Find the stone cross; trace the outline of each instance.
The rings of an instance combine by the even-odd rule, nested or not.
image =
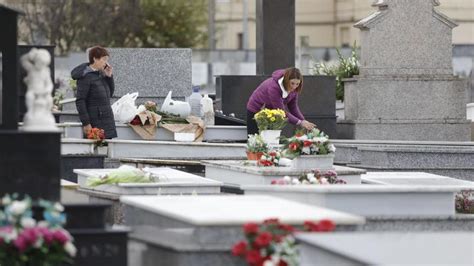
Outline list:
[[[20,60],[22,65],[26,71],[28,75],[23,79],[27,86],[27,92],[25,98],[27,113],[25,113],[23,130],[28,131],[57,131],[54,117],[51,112],[53,104],[52,94],[53,88],[49,66],[51,62],[51,56],[47,50],[33,48],[30,52],[22,56]]]

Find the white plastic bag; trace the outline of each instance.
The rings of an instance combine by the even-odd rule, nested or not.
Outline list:
[[[171,98],[172,94],[172,91],[170,91],[165,99],[161,109],[162,112],[166,112],[171,114],[178,115],[183,118],[187,118],[190,114],[191,112],[191,108],[188,102],[178,101],[176,101]]]
[[[123,96],[113,104],[112,105],[112,109],[114,116],[115,121],[117,121],[121,123],[127,123],[131,121],[137,114],[137,108],[135,104],[135,100],[136,100],[138,96],[138,92],[133,92],[135,93],[127,93],[127,94]]]

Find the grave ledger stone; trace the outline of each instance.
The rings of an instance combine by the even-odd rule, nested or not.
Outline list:
[[[345,81],[345,121],[339,124],[346,126],[350,138],[359,139],[400,140],[433,140],[466,141],[470,140],[470,126],[466,116],[466,104],[468,100],[467,81],[452,75],[452,30],[457,24],[434,8],[440,4],[435,0],[408,1],[404,0],[379,0],[372,5],[379,10],[354,25],[361,30],[361,58],[360,75]]]

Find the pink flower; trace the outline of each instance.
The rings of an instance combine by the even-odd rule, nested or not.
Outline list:
[[[58,242],[62,245],[63,245],[70,240],[68,235],[67,235],[61,230],[57,230],[53,232],[53,239]]]
[[[20,234],[13,242],[14,246],[18,249],[20,253],[23,253],[28,247],[28,242],[23,235],[24,234]]]

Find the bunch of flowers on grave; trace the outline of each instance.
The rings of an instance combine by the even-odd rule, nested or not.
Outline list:
[[[346,184],[346,181],[342,180],[337,177],[337,173],[333,170],[321,171],[317,169],[309,173],[304,173],[298,177],[291,178],[290,176],[284,176],[283,178],[271,180],[271,185],[319,185],[342,184]]]
[[[459,193],[456,194],[455,199],[455,208],[458,213],[474,213],[474,190],[464,190]]]
[[[89,177],[86,182],[86,185],[90,187],[95,187],[100,185],[124,183],[149,183],[156,182],[155,177],[149,172],[148,172],[146,168],[144,169],[135,168],[135,167],[127,165],[123,165],[118,168],[114,169],[107,173],[99,176]]]
[[[105,146],[105,133],[103,129],[97,128],[92,128],[87,135],[87,138],[95,141],[95,145],[100,147],[101,146]]]
[[[281,152],[277,150],[272,150],[268,152],[264,152],[263,154],[257,162],[257,165],[266,167],[271,166],[279,166],[280,164],[281,156]]]
[[[146,101],[144,104],[144,106],[148,111],[156,113],[157,111],[157,103],[152,101]]]
[[[264,154],[262,153],[268,152],[268,145],[263,139],[260,134],[249,134],[248,137],[246,148],[247,156],[249,160],[258,160]]]
[[[37,201],[38,208],[43,210],[43,216],[44,220],[38,221],[33,218],[32,201],[28,196],[20,201],[15,193],[13,196],[6,195],[1,199],[0,206],[0,265],[62,265],[65,263],[72,263],[72,259],[76,253],[76,249],[72,242],[73,238],[63,227],[66,220],[64,208],[61,204],[42,200]]]
[[[302,130],[297,131],[293,137],[287,138],[283,138],[283,152],[285,157],[292,158],[303,155],[325,155],[330,153],[334,153],[336,149],[334,145],[329,142],[329,136],[322,131],[316,128],[310,131]]]
[[[282,223],[277,219],[266,219],[262,224],[252,223],[248,223],[243,226],[245,240],[240,241],[235,244],[232,249],[232,255],[244,258],[249,265],[255,265],[295,266],[299,264],[298,257],[297,245],[293,236],[297,229],[290,225]],[[297,231],[318,232],[329,232],[335,230],[335,224],[329,220],[322,220],[318,222],[306,221],[302,229]]]
[[[257,112],[254,116],[254,118],[260,131],[267,130],[280,130],[285,127],[287,123],[287,119],[285,111],[281,109],[269,109],[265,108]]]

